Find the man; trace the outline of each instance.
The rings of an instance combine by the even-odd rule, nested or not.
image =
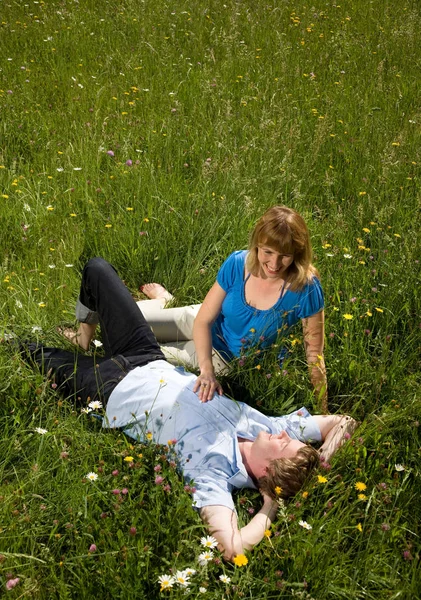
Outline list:
[[[103,426],[107,428],[121,428],[128,435],[140,441],[152,439],[156,443],[165,444],[172,440],[184,478],[194,484],[193,504],[218,542],[228,560],[259,542],[275,517],[277,508],[276,498],[295,494],[319,461],[319,453],[305,442],[324,442],[321,448],[326,461],[344,441],[346,432],[351,433],[357,424],[352,418],[335,415],[312,417],[305,408],[284,417],[268,417],[245,404],[217,395],[210,402],[202,403],[194,391],[196,376],[170,364],[166,361],[152,332],[127,289],[112,266],[101,258],[90,259],[84,269],[76,313],[80,325],[77,334],[66,333],[77,346],[87,349],[100,322],[105,358],[92,357],[30,343],[26,347],[32,360],[47,372],[52,374],[62,393],[83,402],[99,400],[107,405]],[[263,495],[263,507],[244,528],[239,529],[232,496],[233,491],[244,487],[258,488]]]

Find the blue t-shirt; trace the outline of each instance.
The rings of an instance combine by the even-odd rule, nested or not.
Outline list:
[[[288,334],[290,329],[300,320],[312,316],[324,308],[324,300],[322,288],[319,280],[315,277],[301,289],[297,291],[286,290],[283,296],[270,309],[264,310],[257,309],[247,304],[245,296],[245,262],[248,251],[236,251],[229,256],[220,268],[217,277],[217,282],[226,293],[220,314],[212,326],[212,345],[225,359],[230,360],[243,354],[251,347],[267,348],[275,342],[279,336],[284,336]]]

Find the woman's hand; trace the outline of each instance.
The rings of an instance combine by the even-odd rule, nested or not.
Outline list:
[[[193,391],[197,393],[199,398],[201,402],[206,402],[212,399],[216,391],[220,396],[223,392],[222,387],[216,378],[213,372],[206,373],[201,373],[197,379],[194,386]]]

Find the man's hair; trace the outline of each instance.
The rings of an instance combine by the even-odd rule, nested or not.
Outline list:
[[[294,259],[292,264],[288,268],[286,275],[291,291],[297,291],[312,280],[313,276],[318,276],[317,270],[312,263],[312,250],[309,233],[306,223],[299,213],[292,209],[284,206],[274,206],[266,211],[256,224],[250,238],[249,251],[246,261],[246,267],[251,274],[257,276],[260,271],[260,265],[257,256],[259,246],[267,246],[282,254],[292,254]]]
[[[294,458],[285,458],[275,459],[271,461],[268,467],[267,474],[258,480],[258,485],[259,489],[273,499],[282,498],[287,498],[296,494],[301,488],[315,467],[319,466],[320,460],[320,455],[312,446],[308,445],[299,449]]]

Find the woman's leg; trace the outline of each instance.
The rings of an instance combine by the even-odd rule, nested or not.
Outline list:
[[[137,304],[149,326],[150,326],[159,342],[175,342],[188,341],[193,339],[193,328],[194,320],[200,308],[201,304],[172,308],[165,308],[166,299],[158,299],[138,301]]]
[[[100,322],[105,353],[107,357],[119,354],[126,356],[150,355],[152,360],[163,357],[155,337],[141,312],[136,305],[129,291],[118,276],[113,266],[101,258],[92,258],[85,266],[83,271],[80,294],[76,308],[76,317],[83,323],[94,325]]]
[[[176,365],[182,365],[188,369],[198,369],[199,367],[194,343],[191,339],[190,341],[178,342],[174,342],[166,344],[161,344],[161,349],[167,361]],[[212,351],[212,361],[216,376],[217,375],[222,375],[227,373],[229,369],[229,365],[218,353],[214,348]]]

